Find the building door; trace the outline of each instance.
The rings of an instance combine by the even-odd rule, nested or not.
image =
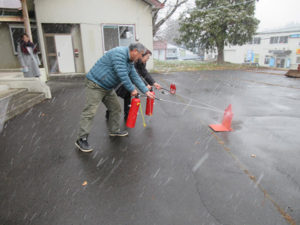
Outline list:
[[[160,50],[159,53],[159,60],[165,60],[166,58],[166,51],[164,50]]]
[[[269,65],[270,67],[274,67],[275,65],[275,61],[274,57],[271,57],[269,61]]]
[[[285,66],[285,59],[283,57],[280,62],[280,68],[284,68]]]
[[[55,35],[55,42],[57,57],[58,66],[60,74],[61,73],[70,73],[68,72],[74,73],[75,71],[75,67],[73,50],[72,39],[71,35]]]
[[[155,59],[159,59],[159,50],[154,50],[153,53],[153,58]]]
[[[284,68],[285,64],[285,59],[283,58],[276,58],[276,67],[279,68]]]
[[[286,68],[290,68],[291,60],[289,57],[286,61]]]

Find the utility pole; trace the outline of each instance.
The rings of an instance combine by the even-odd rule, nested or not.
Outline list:
[[[32,41],[32,35],[31,30],[30,21],[28,13],[27,0],[21,0],[22,6],[22,11],[24,23],[25,29],[25,31],[29,38],[32,43],[33,39]]]

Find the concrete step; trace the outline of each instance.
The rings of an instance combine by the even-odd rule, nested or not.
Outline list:
[[[11,88],[9,89],[0,91],[0,102],[6,99],[7,98],[12,98],[12,97],[16,98],[23,95],[28,92],[28,90],[24,88]]]
[[[49,78],[49,80],[69,80],[69,79],[73,80],[84,79],[86,77],[86,73],[63,73],[59,74],[51,74]]]
[[[19,71],[16,71],[4,72],[0,70],[0,78],[10,79],[11,78],[24,78],[23,73]]]
[[[0,97],[0,104],[1,108],[0,113],[0,121],[6,121],[21,113],[39,103],[46,99],[44,93],[35,93],[29,92],[25,89],[26,90],[22,89],[17,91],[15,90],[9,90],[12,91],[3,97]]]
[[[7,91],[9,88],[9,86],[5,85],[1,85],[0,83],[0,93],[3,91]]]
[[[8,120],[19,114],[20,114],[26,110],[43,101],[44,99],[45,101],[45,95],[42,93],[27,93],[14,102],[14,100],[11,105],[8,106],[8,110],[6,116],[6,120]]]

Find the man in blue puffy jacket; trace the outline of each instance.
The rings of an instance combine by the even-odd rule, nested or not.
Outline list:
[[[110,116],[108,122],[109,136],[127,136],[128,134],[127,130],[121,131],[120,128],[120,120],[121,108],[116,94],[114,90],[115,87],[122,83],[127,90],[134,96],[138,93],[133,84],[135,84],[142,93],[146,94],[149,98],[155,98],[145,85],[137,73],[134,67],[134,62],[141,58],[146,49],[141,43],[134,43],[127,47],[117,47],[108,51],[100,58],[86,75],[86,102],[80,120],[80,126],[78,138],[75,144],[82,152],[90,152],[93,150],[88,143],[88,136],[91,129],[92,121],[95,115],[101,101],[103,102],[109,112]]]

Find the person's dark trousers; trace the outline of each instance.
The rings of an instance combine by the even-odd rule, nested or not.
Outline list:
[[[123,98],[124,102],[124,118],[126,121],[129,113],[131,102],[131,96],[130,92],[127,91],[127,94],[124,90],[124,92],[121,93],[123,94],[119,94],[119,92],[117,92],[118,96],[122,98]],[[109,116],[109,112],[107,109],[105,117],[106,117],[107,121],[108,120],[110,115]]]
[[[131,101],[131,96],[129,92],[124,98],[124,118],[126,121],[129,113]]]

